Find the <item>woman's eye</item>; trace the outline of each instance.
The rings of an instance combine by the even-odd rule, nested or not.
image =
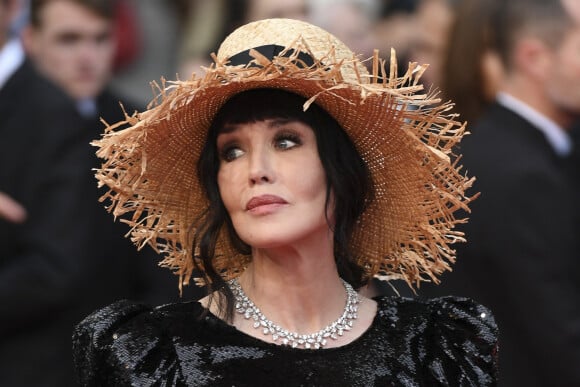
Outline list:
[[[224,149],[221,153],[221,157],[224,161],[229,162],[234,160],[238,158],[243,155],[243,151],[240,148],[233,146]]]
[[[285,136],[281,136],[275,140],[276,146],[277,148],[282,149],[290,149],[295,147],[300,144],[300,140],[297,136],[291,135],[283,135]]]

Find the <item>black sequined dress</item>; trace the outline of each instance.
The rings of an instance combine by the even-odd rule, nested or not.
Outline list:
[[[376,298],[379,310],[370,328],[354,341],[341,347],[317,350],[297,349],[264,342],[241,332],[211,314],[199,319],[204,309],[198,302],[172,304],[156,308],[122,301],[95,312],[76,327],[73,339],[75,364],[82,386],[347,386],[494,386],[497,381],[497,327],[488,310],[468,299],[452,297],[425,300],[391,297]]]

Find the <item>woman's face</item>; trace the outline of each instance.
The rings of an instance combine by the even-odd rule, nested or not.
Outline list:
[[[330,233],[325,213],[326,191],[327,187],[325,173],[319,157],[315,135],[311,127],[301,122],[282,119],[272,119],[242,124],[229,125],[217,137],[217,148],[220,159],[218,178],[219,191],[224,204],[232,220],[234,228],[242,240],[254,248],[272,248],[292,245],[310,240],[319,241]]]

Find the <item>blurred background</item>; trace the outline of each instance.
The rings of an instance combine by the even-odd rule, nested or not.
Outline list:
[[[396,48],[402,64],[409,59],[411,44],[423,51],[419,55],[436,55],[445,38],[444,34],[451,17],[451,9],[441,0],[441,15],[436,15],[437,20],[428,19],[438,35],[432,37],[433,42],[422,42],[415,24],[420,22],[417,10],[420,0],[217,0],[210,1],[196,0],[120,0],[121,31],[120,38],[124,49],[119,53],[118,66],[114,76],[113,86],[121,93],[142,103],[148,102],[151,97],[151,89],[147,82],[158,79],[162,76],[168,79],[186,79],[193,73],[201,73],[200,66],[206,66],[211,62],[210,54],[217,51],[219,44],[232,30],[245,23],[260,19],[278,17],[300,19],[311,22],[331,32],[364,58],[372,57],[373,48],[379,48],[384,56],[389,56],[391,47]]]

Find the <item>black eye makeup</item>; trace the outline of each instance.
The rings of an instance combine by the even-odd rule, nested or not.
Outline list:
[[[287,150],[302,145],[303,141],[301,136],[296,132],[292,130],[284,129],[275,134],[274,141],[274,146],[279,149],[283,150]]]
[[[243,152],[239,145],[235,142],[227,142],[222,146],[218,148],[218,152],[220,159],[226,162],[230,162],[234,160],[243,155]]]
[[[285,151],[293,149],[303,145],[305,140],[306,135],[300,126],[296,127],[293,124],[297,121],[279,120],[268,121],[270,139],[266,139],[273,149],[280,151]],[[217,152],[221,161],[227,162],[231,162],[243,156],[248,151],[247,147],[251,145],[245,142],[251,141],[245,138],[246,134],[237,131],[242,130],[238,125],[232,125],[230,126],[225,126],[219,135],[217,141]]]

